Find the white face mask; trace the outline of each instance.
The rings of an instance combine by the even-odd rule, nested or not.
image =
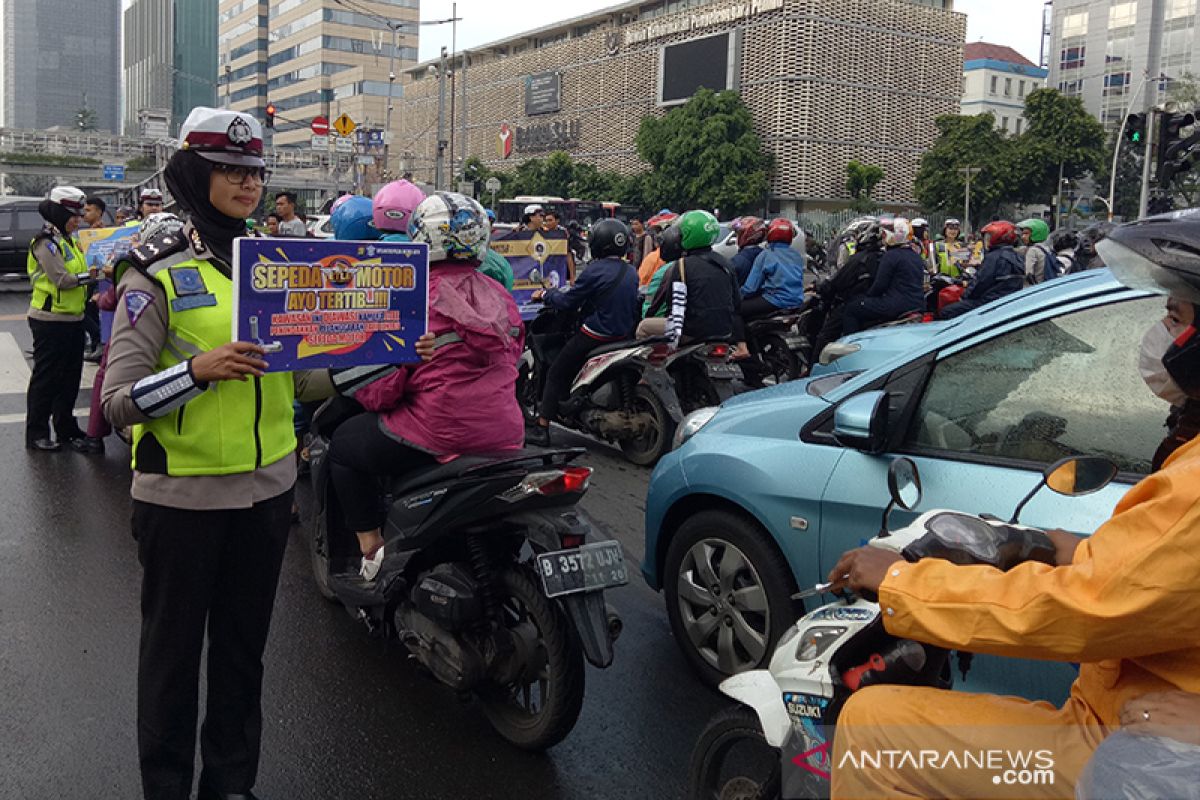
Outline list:
[[[1187,396],[1169,375],[1163,362],[1163,358],[1174,342],[1175,338],[1163,321],[1152,326],[1144,336],[1139,350],[1138,369],[1143,379],[1153,392],[1162,399],[1173,405],[1181,405],[1186,402]]]

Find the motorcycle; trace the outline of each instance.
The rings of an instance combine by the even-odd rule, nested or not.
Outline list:
[[[832,745],[838,716],[849,695],[869,685],[890,684],[952,688],[950,653],[944,649],[893,636],[886,631],[876,598],[848,594],[803,616],[780,640],[768,669],[745,672],[724,680],[719,689],[740,704],[717,714],[702,733],[690,761],[688,798],[828,798]],[[901,530],[888,534],[888,519],[895,506],[911,511],[921,500],[921,482],[915,463],[898,457],[889,468],[890,501],[883,514],[882,531],[868,544],[897,552],[910,562],[933,557],[959,564],[986,564],[1005,571],[1027,560],[1055,564],[1055,545],[1043,531],[1018,524],[1020,511],[1045,486],[1063,495],[1080,496],[1100,490],[1118,474],[1116,465],[1104,458],[1080,457],[1061,460],[1046,469],[1040,482],[1022,499],[1010,522],[948,510],[927,511]],[[798,599],[826,592],[830,586],[824,583],[794,596]],[[970,653],[959,653],[959,667],[965,677],[970,665]]]
[[[675,429],[682,419],[683,413],[661,350],[655,353],[664,340],[629,340],[604,345],[594,350],[573,380],[568,396],[560,405],[559,419],[553,421],[617,444],[630,462],[642,466],[652,465],[670,449]],[[517,395],[528,425],[535,423],[548,369],[566,342],[578,327],[571,314],[563,314],[545,306],[527,326],[527,348],[518,366]]]
[[[800,333],[803,329],[797,327],[806,312],[799,309],[786,309],[769,316],[751,320],[746,323],[746,340],[751,353],[760,363],[750,368],[761,370],[777,384],[796,379],[803,375],[808,366],[806,354],[808,347],[807,338]],[[753,382],[750,375],[747,380]]]
[[[629,582],[621,544],[599,538],[588,516],[576,506],[588,488],[591,468],[572,465],[583,449],[512,451],[495,455],[464,456],[427,470],[383,480],[386,554],[376,579],[366,582],[356,574],[361,555],[355,534],[347,529],[329,474],[329,445],[336,426],[361,410],[352,400],[335,397],[314,414],[305,454],[309,462],[316,507],[308,538],[314,579],[321,595],[338,602],[373,635],[399,639],[411,656],[435,679],[464,697],[475,697],[494,729],[507,741],[525,750],[542,751],[562,741],[574,727],[581,709],[585,686],[584,660],[601,669],[611,665],[622,622],[605,601],[604,591]]]
[[[743,390],[741,368],[730,360],[734,350],[728,342],[720,340],[689,343],[673,349],[666,343],[655,344],[651,356],[651,362],[661,358],[663,367],[671,378],[682,411],[685,416],[701,408],[718,405]]]

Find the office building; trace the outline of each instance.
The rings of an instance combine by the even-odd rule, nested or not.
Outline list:
[[[174,135],[191,109],[200,105],[214,106],[217,96],[217,0],[135,0],[124,12],[124,124],[127,135],[139,135],[152,129],[139,123],[155,116],[144,113],[151,110],[169,109],[169,129]]]
[[[310,147],[310,122],[319,115],[332,120],[345,113],[361,127],[382,129],[386,118],[390,66],[398,72],[417,60],[419,0],[355,0],[347,5],[330,0],[221,0],[218,45],[220,101],[263,119],[268,101],[276,107],[276,125],[272,137],[274,147]],[[402,94],[399,80],[393,88],[397,98]]]
[[[1019,135],[1024,129],[1024,102],[1027,94],[1046,85],[1047,70],[1040,68],[1011,48],[1006,46],[977,42],[964,45],[963,88],[961,111],[963,115],[993,114],[1000,130]]]
[[[524,159],[560,149],[601,169],[633,173],[647,168],[636,152],[635,140],[642,117],[662,114],[701,87],[737,90],[748,108],[765,149],[774,159],[770,190],[771,208],[784,211],[846,205],[846,165],[851,159],[880,166],[886,174],[874,197],[892,206],[914,203],[912,189],[921,156],[936,138],[935,117],[960,111],[965,15],[954,12],[951,0],[643,0],[627,3],[471,49],[465,57],[455,56],[454,127],[444,126],[444,141],[453,138],[455,162],[474,155],[493,168],[511,170]],[[438,60],[414,66],[407,72],[396,145],[392,149],[393,171],[411,170],[420,181],[433,182],[437,152]]]
[[[1129,109],[1139,110],[1160,100],[1171,79],[1200,74],[1200,49],[1196,43],[1197,0],[1054,0],[1050,60],[1050,85],[1069,95],[1081,97],[1086,107],[1108,127],[1117,127]],[[1169,80],[1142,82],[1148,72],[1164,74]]]
[[[82,3],[71,0],[0,0],[0,126],[28,129],[79,128],[79,113],[86,108],[86,122],[98,131],[120,132],[121,50],[121,0],[92,0]]]

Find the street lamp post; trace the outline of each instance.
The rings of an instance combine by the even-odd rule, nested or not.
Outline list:
[[[431,71],[436,71],[438,76],[438,107],[437,130],[437,145],[435,169],[435,190],[440,191],[444,189],[443,182],[444,173],[443,159],[447,143],[445,136],[445,81],[447,69],[447,49],[442,46],[440,57],[440,68],[430,67]]]
[[[965,178],[964,222],[964,233],[969,236],[971,230],[970,219],[970,188],[972,177],[980,172],[982,168],[969,167],[959,168],[959,171],[964,174]]]

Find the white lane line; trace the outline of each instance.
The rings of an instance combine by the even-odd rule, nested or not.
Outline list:
[[[0,415],[0,425],[20,423],[24,423],[26,415],[24,411],[18,413],[4,414]],[[89,412],[89,408],[84,407],[74,409],[75,416],[81,418],[80,422],[83,424]]]
[[[29,383],[30,371],[20,347],[12,333],[8,332],[0,332],[0,394],[22,394],[26,392]]]

